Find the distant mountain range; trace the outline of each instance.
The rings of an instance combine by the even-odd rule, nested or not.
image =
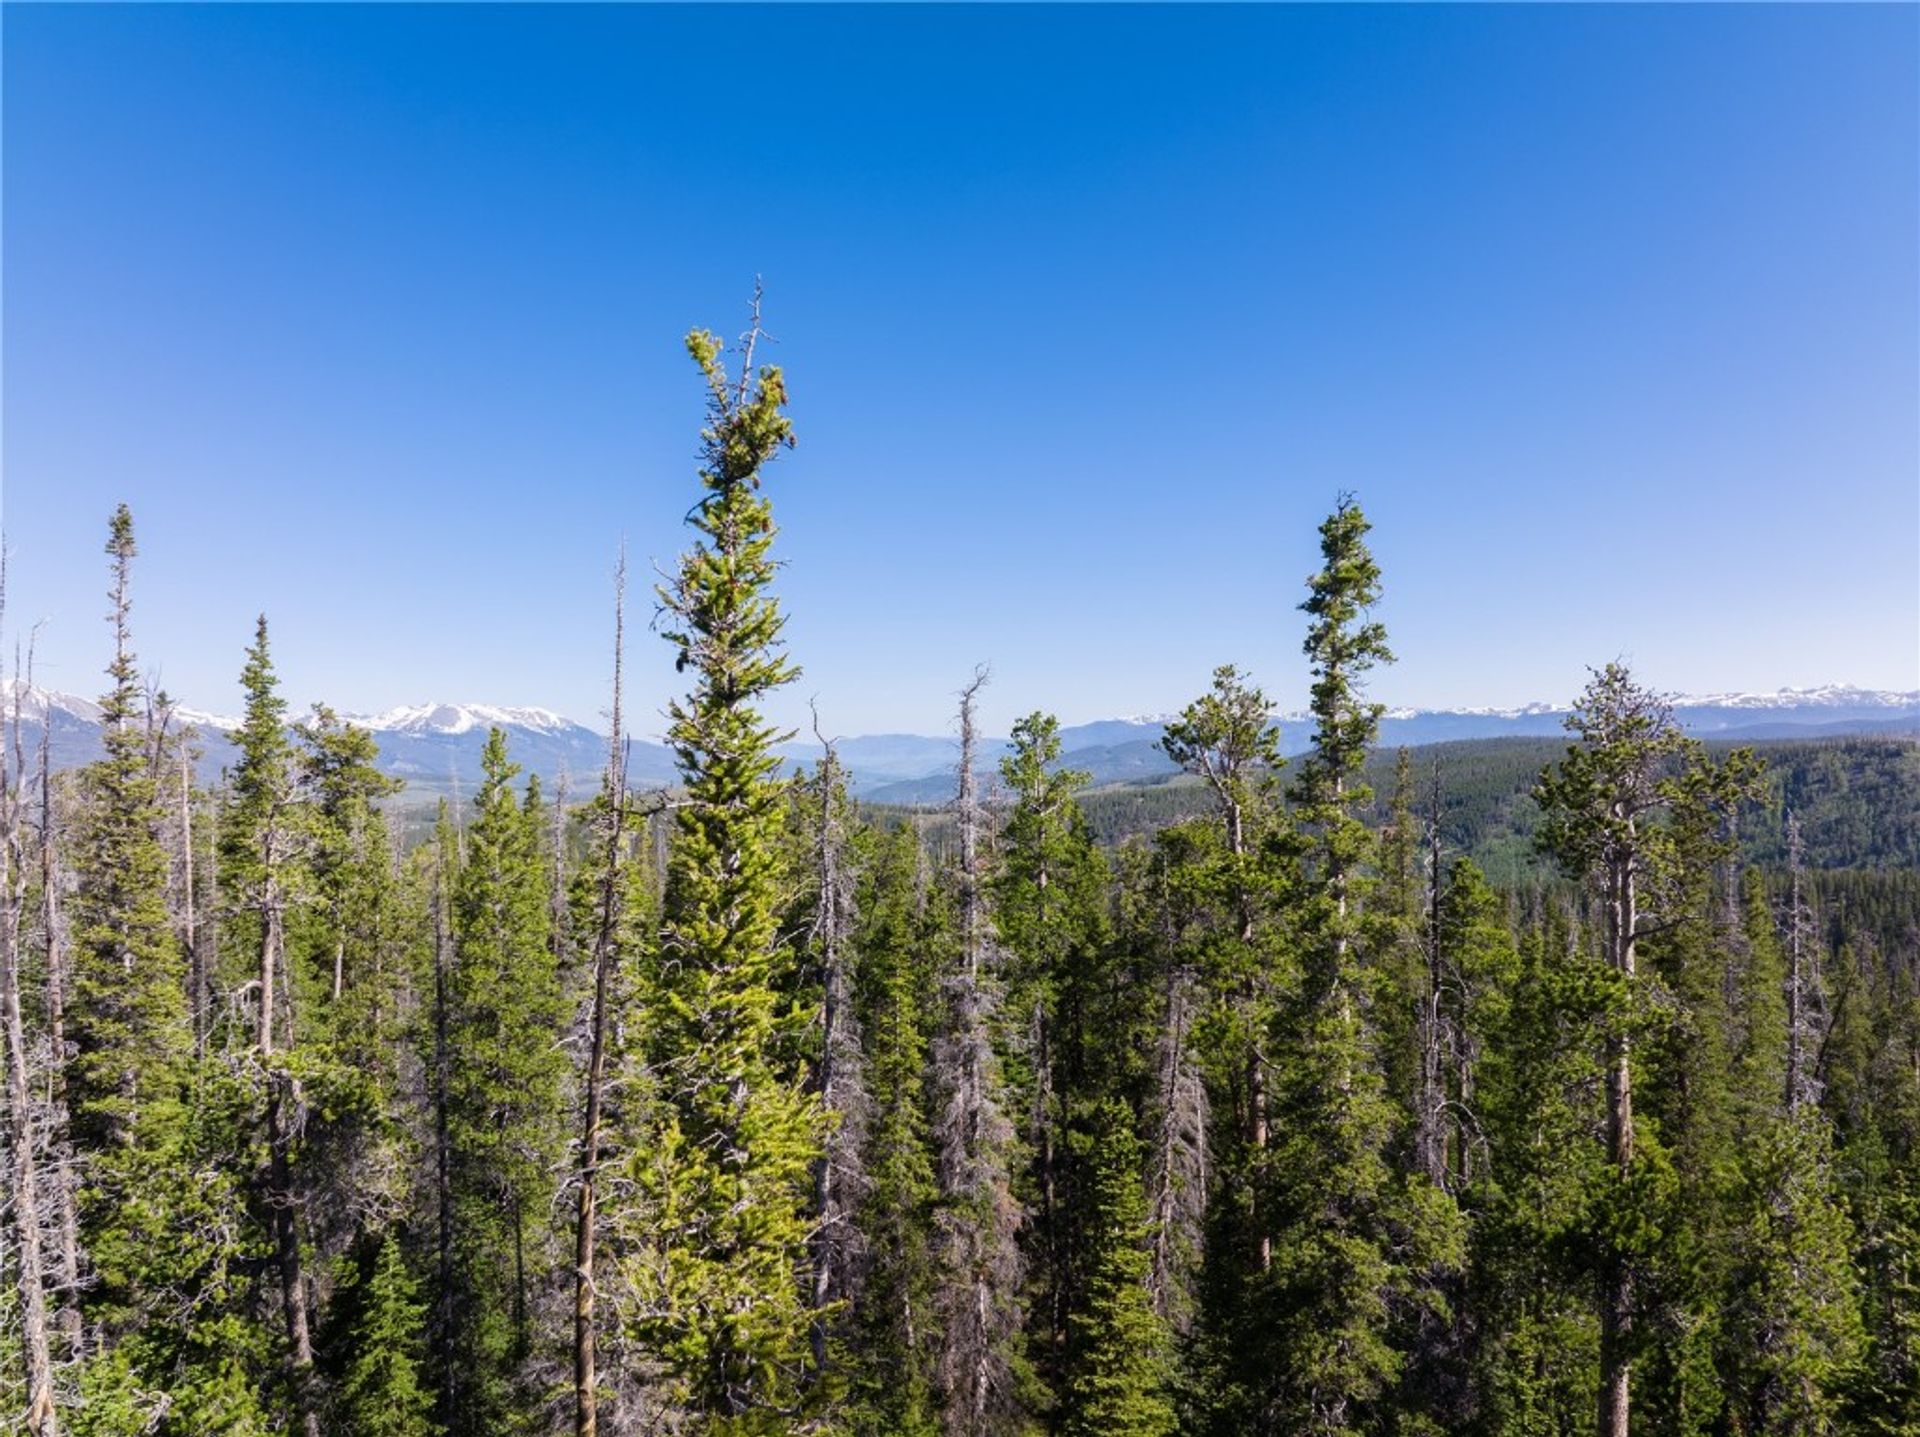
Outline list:
[[[436,702],[349,718],[376,734],[383,768],[422,795],[471,790],[480,782],[480,752],[491,726],[505,730],[513,760],[540,777],[550,791],[563,780],[576,796],[591,790],[606,761],[607,738],[591,728],[544,709]],[[1863,733],[1920,735],[1920,693],[1832,687],[1676,698],[1676,717],[1692,734],[1721,739],[1809,738]],[[950,792],[958,745],[951,736],[880,734],[838,739],[836,748],[857,795],[878,802],[936,803]],[[1061,728],[1062,764],[1089,773],[1095,786],[1156,781],[1177,772],[1158,745],[1168,714],[1103,720]],[[1380,724],[1382,747],[1414,746],[1456,740],[1559,734],[1567,712],[1565,706],[1535,704],[1509,709],[1390,709]],[[20,696],[28,752],[38,749],[42,724],[51,725],[50,746],[55,768],[76,767],[99,754],[99,710],[88,699],[29,689]],[[180,708],[173,722],[195,727],[207,777],[232,763],[231,717]],[[637,787],[665,785],[676,777],[671,752],[660,743],[634,739],[629,747],[629,780]],[[1283,751],[1296,754],[1306,747],[1310,723],[1299,713],[1276,713]],[[818,757],[818,743],[796,740],[783,746],[783,755],[797,765]],[[991,775],[1009,744],[1002,738],[982,743],[981,768]]]

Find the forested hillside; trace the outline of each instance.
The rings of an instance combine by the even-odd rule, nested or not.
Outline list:
[[[758,318],[738,353],[689,335],[707,404],[687,550],[644,605],[664,640],[630,652],[624,576],[606,622],[615,735],[630,665],[675,666],[672,789],[638,784],[616,738],[592,798],[556,803],[493,732],[479,789],[406,836],[372,735],[325,710],[288,713],[264,616],[240,672],[247,703],[223,782],[205,784],[168,706],[141,683],[134,515],[109,516],[101,757],[68,773],[26,740],[16,682],[0,775],[0,1029],[6,1084],[0,1371],[8,1427],[37,1437],[601,1434],[1158,1437],[1180,1434],[1916,1434],[1920,1411],[1920,749],[1900,741],[1704,745],[1619,664],[1598,668],[1561,737],[1384,749],[1369,677],[1392,658],[1364,511],[1343,495],[1319,529],[1321,567],[1273,610],[1293,609],[1314,682],[1300,753],[1285,760],[1255,679],[1224,665],[1161,740],[1179,780],[1089,793],[1045,711],[1020,721],[992,786],[977,781],[977,700],[989,674],[963,675],[953,800],[935,812],[854,803],[836,750],[791,780],[765,703],[799,672],[781,640],[771,463],[793,439],[781,369],[757,362]]]
[[[1897,738],[1842,737],[1823,740],[1764,740],[1750,746],[1764,764],[1762,797],[1742,811],[1736,830],[1742,854],[1750,863],[1778,867],[1787,859],[1786,816],[1794,813],[1801,826],[1804,862],[1811,868],[1920,869],[1920,741]],[[1534,842],[1540,814],[1532,792],[1541,772],[1564,752],[1565,740],[1499,739],[1447,743],[1406,750],[1410,780],[1429,819],[1438,779],[1438,828],[1447,847],[1470,855],[1488,874],[1506,884],[1547,876],[1555,866]],[[1150,785],[1111,786],[1087,791],[1080,800],[1096,836],[1109,846],[1205,812],[1212,801],[1203,783],[1185,777]],[[1386,821],[1399,751],[1375,751],[1367,766],[1368,779],[1376,795],[1374,822]],[[1708,742],[1708,752],[1728,753],[1730,746]]]

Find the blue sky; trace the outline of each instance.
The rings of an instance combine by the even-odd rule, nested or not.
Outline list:
[[[1570,697],[1591,665],[1622,654],[1653,684],[1688,691],[1844,682],[1920,687],[1920,12],[1912,7],[971,8],[4,7],[4,501],[15,619],[39,617],[42,680],[93,693],[106,652],[101,536],[113,502],[133,504],[142,542],[134,615],[142,660],[189,703],[229,707],[253,614],[268,611],[289,696],[363,710],[432,698],[543,704],[589,720],[605,706],[611,567],[623,532],[640,576],[683,546],[701,391],[679,340],[692,324],[737,330],[752,277],[762,273],[801,445],[771,473],[794,655],[806,671],[781,713],[816,695],[832,730],[940,729],[975,662],[994,664],[988,720],[1047,706],[1069,721],[1178,707],[1230,659],[1290,704],[1305,693],[1298,604],[1322,514],[1349,488],[1373,517],[1397,664],[1374,687],[1396,704],[1495,704]],[[632,699],[650,714],[675,686],[667,645],[635,624]]]

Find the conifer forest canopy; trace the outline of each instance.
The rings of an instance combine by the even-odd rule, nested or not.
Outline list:
[[[1920,1433],[1920,770],[1911,741],[1748,749],[1702,745],[1625,666],[1598,666],[1559,740],[1505,770],[1469,745],[1383,752],[1368,680],[1392,656],[1361,502],[1341,496],[1319,529],[1320,568],[1272,608],[1295,625],[1314,679],[1303,754],[1287,760],[1256,676],[1227,664],[1163,731],[1181,783],[1098,794],[1062,764],[1055,717],[1023,717],[994,776],[977,759],[981,672],[956,675],[960,755],[949,803],[918,809],[856,802],[836,752],[790,773],[765,703],[797,674],[776,592],[778,456],[794,441],[782,369],[762,362],[758,311],[739,344],[687,336],[705,406],[684,551],[650,594],[610,593],[606,624],[614,739],[588,792],[544,793],[495,729],[479,787],[408,823],[367,729],[281,699],[267,616],[251,636],[230,766],[195,766],[202,734],[142,681],[136,516],[106,518],[100,755],[62,770],[24,713],[30,669],[19,659],[0,728],[0,1004],[6,1099],[0,1245],[0,1409],[29,1437],[507,1437],[511,1434],[932,1437]],[[681,689],[667,716],[677,783],[642,789],[625,772],[623,668],[672,658]]]

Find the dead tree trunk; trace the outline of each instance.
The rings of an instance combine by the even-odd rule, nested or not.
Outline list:
[[[434,859],[432,904],[434,955],[433,1044],[433,1117],[435,1133],[436,1260],[437,1285],[434,1328],[439,1361],[440,1401],[443,1420],[449,1420],[458,1410],[457,1316],[453,1280],[454,1211],[450,1133],[450,1017],[452,948],[450,927],[447,829],[443,818]]]
[[[611,736],[603,796],[606,807],[601,819],[605,841],[593,947],[594,974],[588,1034],[589,1053],[584,1085],[584,1109],[576,1197],[574,1345],[575,1430],[578,1437],[596,1437],[598,1426],[595,1261],[597,1249],[597,1184],[602,1142],[602,1118],[612,970],[617,954],[626,800],[625,738],[622,731],[625,563],[624,550],[617,573]]]
[[[1796,1113],[1818,1100],[1821,1088],[1810,1055],[1818,1049],[1824,1004],[1813,917],[1803,891],[1804,863],[1804,841],[1797,814],[1787,813],[1790,885],[1786,926],[1789,958],[1787,1067],[1785,1100],[1788,1112]]]
[[[935,1050],[943,1097],[937,1121],[938,1177],[943,1204],[939,1219],[942,1248],[940,1380],[943,1394],[943,1427],[950,1437],[985,1437],[1017,1403],[1008,1348],[1018,1334],[1022,1264],[1016,1238],[1023,1217],[1012,1189],[1010,1163],[1013,1127],[1006,1113],[993,1040],[997,946],[987,908],[980,840],[981,815],[974,772],[977,749],[975,701],[987,675],[982,669],[961,694],[957,812],[959,847],[960,953],[946,984],[951,1026]]]
[[[1441,917],[1443,878],[1439,817],[1440,799],[1439,771],[1436,765],[1428,830],[1426,929],[1424,946],[1427,963],[1426,986],[1418,1018],[1421,1070],[1416,1136],[1417,1157],[1420,1168],[1435,1185],[1445,1185],[1449,1170],[1448,1137],[1446,1124],[1445,1025],[1444,995],[1446,976]]]
[[[1165,1014],[1155,1058],[1155,1135],[1149,1166],[1150,1220],[1150,1261],[1148,1287],[1156,1313],[1182,1335],[1189,1329],[1191,1312],[1187,1279],[1200,1247],[1207,1199],[1208,1166],[1207,1139],[1208,1104],[1204,1077],[1192,1053],[1191,1035],[1198,982],[1192,966],[1175,960],[1169,964],[1165,995]]]
[[[49,1090],[50,1147],[64,1171],[56,1175],[53,1190],[58,1247],[56,1274],[61,1300],[56,1320],[71,1354],[79,1351],[82,1335],[82,1318],[78,1300],[80,1280],[80,1247],[77,1209],[72,1174],[66,1086],[67,1049],[65,1019],[66,969],[67,959],[60,906],[62,875],[59,864],[51,772],[51,716],[42,725],[38,778],[40,809],[39,853],[45,954],[46,1021],[50,1053]]]
[[[1629,1437],[1634,1287],[1632,1266],[1623,1255],[1615,1254],[1608,1259],[1601,1314],[1602,1388],[1601,1437]],[[1630,812],[1615,813],[1629,838],[1609,857],[1607,879],[1609,898],[1607,911],[1609,962],[1631,985],[1635,976],[1638,906],[1636,845],[1632,841],[1636,823]],[[1608,1038],[1607,1101],[1608,1160],[1624,1175],[1632,1165],[1634,1145],[1630,1036],[1617,1030]]]
[[[4,1027],[12,1227],[21,1307],[21,1339],[27,1372],[27,1409],[22,1424],[31,1437],[58,1437],[53,1387],[38,1150],[28,1082],[28,1058],[20,988],[21,920],[25,903],[22,838],[22,778],[24,770],[20,749],[20,686],[16,683],[11,721],[11,756],[0,772],[0,1026]],[[4,577],[0,574],[0,607],[4,606]]]
[[[261,902],[263,925],[260,960],[260,996],[258,1042],[267,1085],[265,1124],[269,1155],[269,1190],[267,1200],[289,1345],[288,1356],[290,1385],[305,1437],[321,1437],[313,1390],[313,1353],[298,1224],[298,1196],[294,1189],[290,1149],[292,1139],[288,1109],[290,1077],[274,1063],[278,998],[285,962],[285,899],[280,880],[280,833],[270,825],[263,842],[264,880]]]
[[[815,732],[824,747],[820,771],[821,807],[815,838],[817,897],[810,942],[821,968],[824,1033],[818,1083],[823,1108],[835,1119],[815,1168],[815,1232],[811,1246],[812,1352],[816,1370],[824,1370],[827,1360],[827,1326],[822,1313],[833,1303],[854,1298],[863,1251],[854,1213],[867,1188],[863,1158],[869,1114],[860,1029],[854,1006],[846,942],[853,920],[852,872],[848,865],[839,807],[840,782],[836,750],[820,733],[816,715]]]

